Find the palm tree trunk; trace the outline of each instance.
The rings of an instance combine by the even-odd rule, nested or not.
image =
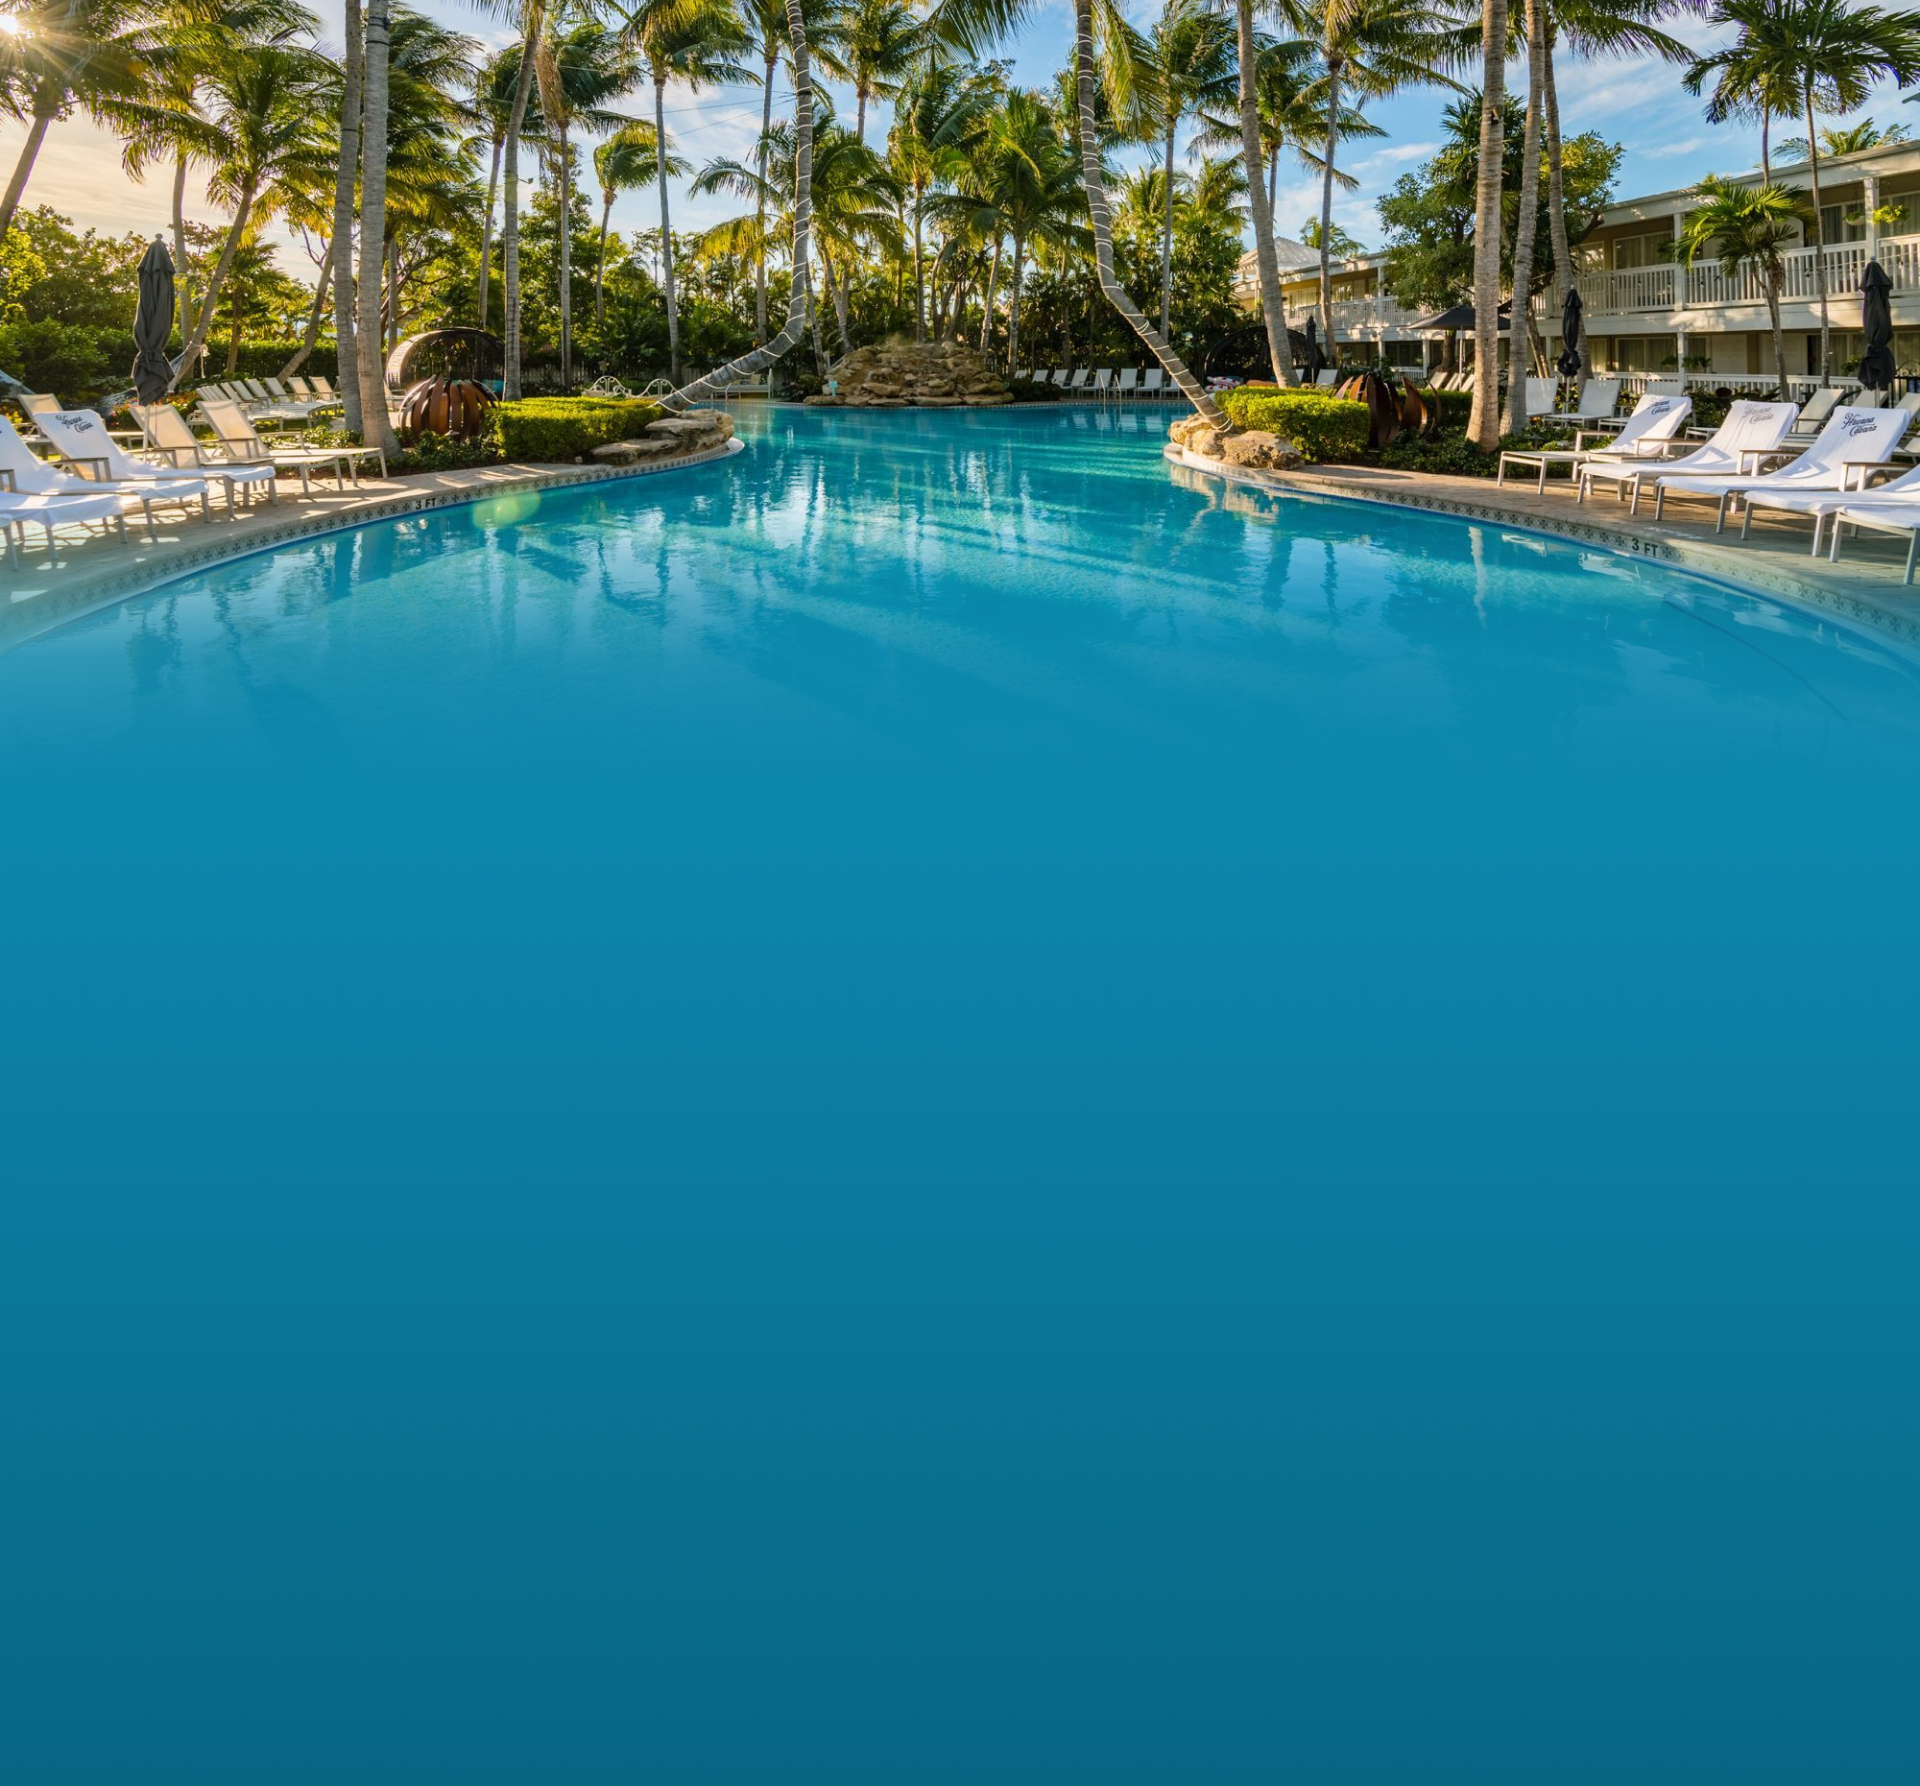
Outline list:
[[[1095,266],[1101,292],[1145,343],[1185,397],[1208,423],[1224,434],[1234,432],[1230,423],[1159,330],[1155,329],[1117,280],[1113,267],[1110,206],[1102,172],[1096,110],[1091,0],[1075,0],[1077,81],[1083,173],[1095,241]]]
[[[1772,185],[1770,161],[1770,110],[1763,106],[1760,124],[1761,134],[1761,156],[1763,179],[1763,184]]]
[[[1000,239],[996,239],[983,305],[983,314],[979,340],[981,354],[986,355],[989,347],[993,300],[996,293],[999,268],[1004,245]]]
[[[37,106],[4,196],[0,198],[0,243],[4,242],[16,213],[38,153],[54,115],[51,111],[45,113]]]
[[[1785,341],[1781,315],[1781,271],[1777,265],[1768,271],[1766,288],[1768,309],[1775,356],[1778,381],[1778,397],[1782,402],[1789,399],[1789,391]]]
[[[1531,363],[1529,343],[1532,339],[1531,298],[1537,229],[1540,146],[1544,97],[1544,0],[1524,0],[1528,62],[1528,93],[1512,279],[1512,317],[1509,342],[1514,371],[1510,379],[1507,422],[1508,432],[1521,432],[1527,425],[1526,384],[1520,370]]]
[[[1172,278],[1172,250],[1174,219],[1174,165],[1176,117],[1170,113],[1165,133],[1163,163],[1166,186],[1161,247],[1161,287],[1159,321],[1160,332],[1166,336],[1170,330],[1170,309]]]
[[[600,229],[594,288],[594,306],[596,330],[604,327],[604,277],[611,208],[616,195],[612,187],[603,187],[603,217]]]
[[[1331,305],[1331,219],[1338,134],[1341,59],[1328,53],[1327,123],[1322,184],[1319,255],[1319,298],[1322,331],[1329,358],[1337,360]]]
[[[1504,158],[1504,60],[1507,36],[1506,0],[1483,0],[1482,35],[1483,88],[1474,234],[1475,378],[1468,436],[1483,452],[1497,449],[1500,428],[1498,330]]]
[[[322,262],[317,280],[314,298],[308,316],[300,346],[276,376],[283,379],[301,368],[310,356],[317,341],[332,277],[332,261],[330,251]]]
[[[353,258],[354,208],[360,153],[364,44],[360,0],[345,0],[345,57],[330,250],[333,269],[333,299],[336,342],[336,376],[342,404],[342,425],[353,435],[364,435],[357,355]]]
[[[856,84],[856,141],[864,147],[864,125],[869,94],[867,88],[861,84]]]
[[[386,258],[385,215],[388,153],[389,33],[388,0],[368,0],[366,13],[363,111],[357,339],[362,405],[362,435],[367,444],[388,452],[397,451],[386,400],[382,321],[382,271]]]
[[[1010,378],[1017,366],[1020,297],[1021,293],[1024,255],[1024,244],[1017,235],[1014,240],[1009,296],[1008,365]]]
[[[1252,219],[1261,310],[1267,338],[1272,376],[1279,385],[1291,385],[1293,369],[1272,225],[1272,185],[1262,186],[1260,162],[1262,158],[1257,81],[1257,57],[1252,0],[1236,0],[1239,66],[1239,118],[1243,161],[1249,182],[1249,209]],[[1278,148],[1272,154],[1269,179],[1277,179]]]
[[[1815,126],[1813,85],[1809,81],[1805,87],[1805,112],[1808,134],[1810,198],[1814,233],[1816,290],[1820,313],[1819,378],[1823,388],[1830,382],[1830,321],[1819,176],[1819,157]]]
[[[1544,73],[1544,122],[1549,182],[1549,225],[1554,268],[1555,303],[1562,312],[1576,278],[1566,221],[1562,142],[1554,71],[1552,23],[1548,20]],[[1584,346],[1579,351],[1580,367],[1575,376],[1576,395],[1584,389],[1589,362]]]
[[[674,392],[664,403],[669,410],[685,410],[699,394],[770,366],[800,340],[805,326],[808,295],[804,271],[811,252],[812,94],[807,38],[801,0],[786,0],[790,47],[795,78],[795,183],[793,217],[792,262],[796,273],[791,285],[787,320],[777,338]]]
[[[521,394],[521,302],[519,268],[519,242],[518,159],[523,127],[534,76],[534,45],[540,24],[539,9],[530,5],[524,22],[527,27],[503,151],[503,209],[502,232],[503,274],[503,397],[516,400]]]
[[[245,233],[255,196],[253,184],[249,181],[242,188],[237,209],[213,271],[191,334],[183,345],[180,367],[191,363],[205,343],[211,328],[220,292]]]
[[[173,187],[171,216],[173,257],[176,265],[178,325],[183,344],[186,338],[192,313],[191,289],[184,210],[184,199],[188,166],[186,154],[177,154]]]
[[[562,393],[572,391],[572,240],[570,207],[571,195],[571,159],[568,127],[563,120],[559,130],[558,228],[560,341],[559,346]]]
[[[486,206],[483,223],[478,274],[478,327],[483,330],[487,328],[490,292],[490,266],[495,202],[501,168],[502,142],[497,138],[493,144]]]
[[[843,356],[852,352],[846,294],[842,281],[836,277],[831,259],[824,238],[817,244],[826,298],[833,313]]]
[[[1276,146],[1268,157],[1266,196],[1269,214],[1277,201],[1277,177],[1280,152]]]
[[[927,334],[927,324],[923,237],[923,219],[924,185],[916,179],[913,194],[913,259],[916,294],[915,341],[924,344]]]
[[[670,374],[677,386],[680,376],[679,326],[670,220],[668,185],[664,164],[667,142],[664,106],[664,69],[657,65],[652,69],[654,79],[657,141],[661,158],[661,176],[658,180],[661,222],[663,286],[669,334]]]
[[[763,346],[767,341],[768,309],[766,255],[766,172],[769,134],[771,127],[772,91],[777,65],[777,44],[769,43],[764,66],[762,128],[757,151],[757,169],[759,176],[759,188],[756,199],[755,312],[755,346]]]

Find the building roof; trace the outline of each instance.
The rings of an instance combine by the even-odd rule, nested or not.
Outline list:
[[[1308,268],[1317,268],[1319,263],[1318,251],[1290,238],[1275,235],[1274,246],[1279,271],[1283,274]],[[1249,252],[1241,256],[1237,277],[1243,282],[1258,282],[1257,254]]]

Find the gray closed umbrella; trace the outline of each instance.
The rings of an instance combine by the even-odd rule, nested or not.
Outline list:
[[[134,325],[136,355],[131,374],[134,391],[141,403],[155,403],[165,396],[173,381],[173,368],[165,351],[173,329],[175,301],[175,270],[165,243],[157,236],[143,257],[138,270],[138,304]]]
[[[1582,363],[1581,352],[1583,302],[1577,288],[1569,287],[1563,307],[1561,326],[1563,351],[1556,362],[1558,373],[1571,378],[1580,372]]]
[[[1895,364],[1892,349],[1893,328],[1890,305],[1890,278],[1876,259],[1868,261],[1860,282],[1865,350],[1860,369],[1861,382],[1869,389],[1886,390],[1892,385],[1895,375]]]

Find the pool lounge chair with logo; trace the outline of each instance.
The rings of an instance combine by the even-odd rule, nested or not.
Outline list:
[[[1756,470],[1765,459],[1780,453],[1781,443],[1798,412],[1795,404],[1742,399],[1735,401],[1710,439],[1683,458],[1653,465],[1593,456],[1578,467],[1581,501],[1585,500],[1595,483],[1613,483],[1618,494],[1630,498],[1630,513],[1636,513],[1642,487],[1661,474],[1705,476],[1740,475]]]
[[[1920,562],[1920,488],[1908,490],[1892,485],[1850,498],[1824,518],[1831,523],[1830,562],[1838,563],[1845,526],[1853,526],[1857,530],[1907,536],[1908,546],[1903,579],[1909,586],[1915,582],[1916,564]],[[1907,478],[1897,482],[1904,487]]]
[[[1608,444],[1594,448],[1587,448],[1588,431],[1577,431],[1573,448],[1501,452],[1495,484],[1503,485],[1509,463],[1533,468],[1537,471],[1537,492],[1543,492],[1549,467],[1564,464],[1575,484],[1579,485],[1579,468],[1590,459],[1621,460],[1665,460],[1670,457],[1674,442],[1693,406],[1690,397],[1649,396],[1641,398],[1619,435],[1604,431],[1596,436]]]
[[[149,451],[177,470],[200,470],[223,483],[231,511],[236,496],[263,485],[270,502],[277,501],[276,472],[271,465],[237,462],[229,455],[212,455],[195,435],[182,412],[165,403],[148,406],[133,405],[133,413],[145,429]],[[310,493],[303,474],[303,492]]]
[[[1887,483],[1864,491],[1799,490],[1786,488],[1771,490],[1755,489],[1744,492],[1744,511],[1740,538],[1748,539],[1756,509],[1788,516],[1803,515],[1813,519],[1811,554],[1820,555],[1827,522],[1842,511],[1857,506],[1882,509],[1892,514],[1909,513],[1920,515],[1920,466]]]
[[[151,538],[156,538],[152,513],[155,503],[179,506],[197,502],[204,518],[210,519],[209,480],[204,475],[170,467],[158,467],[134,460],[110,437],[100,416],[92,411],[62,410],[40,417],[40,425],[62,460],[94,484],[140,501]],[[228,499],[231,512],[233,497],[229,487]]]
[[[237,404],[215,400],[201,406],[220,443],[232,459],[240,463],[259,463],[302,472],[304,490],[306,486],[305,471],[331,464],[337,473],[343,462],[357,483],[359,461],[370,456],[378,460],[382,481],[387,475],[385,454],[378,447],[366,446],[284,447],[266,442]]]
[[[1669,496],[1718,499],[1715,533],[1723,532],[1730,503],[1754,491],[1807,493],[1864,490],[1868,471],[1886,463],[1906,426],[1906,418],[1900,411],[1848,407],[1835,410],[1813,443],[1792,462],[1773,471],[1710,475],[1670,472],[1656,475],[1656,520]]]

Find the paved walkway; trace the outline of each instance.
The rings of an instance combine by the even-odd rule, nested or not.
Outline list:
[[[211,522],[173,511],[155,515],[158,542],[149,542],[144,526],[130,517],[126,543],[114,538],[64,536],[55,555],[48,555],[42,534],[30,530],[18,568],[0,565],[0,653],[75,618],[221,561],[302,537],[433,508],[536,493],[544,489],[673,473],[726,456],[739,445],[731,441],[726,448],[633,467],[508,464],[459,471],[364,479],[341,493],[315,479],[311,499],[302,499],[292,479],[275,503],[256,501],[229,520],[221,497],[216,494]]]
[[[1849,534],[1839,565],[1811,557],[1811,521],[1757,512],[1750,541],[1740,542],[1737,521],[1716,537],[1712,510],[1698,501],[1675,506],[1659,523],[1652,520],[1650,499],[1636,517],[1610,495],[1577,505],[1568,479],[1550,478],[1543,494],[1529,483],[1497,487],[1493,481],[1363,467],[1323,466],[1282,473],[1231,468],[1168,446],[1167,457],[1184,472],[1237,485],[1304,494],[1333,495],[1526,527],[1663,560],[1693,572],[1818,609],[1920,651],[1920,585],[1908,588],[1903,581],[1907,541],[1893,536]]]

